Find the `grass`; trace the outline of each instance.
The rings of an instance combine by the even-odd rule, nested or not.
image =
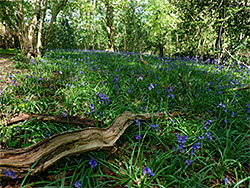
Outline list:
[[[5,78],[12,82],[0,92],[0,111],[5,117],[19,113],[42,113],[55,115],[60,114],[75,116],[85,116],[103,121],[102,127],[107,127],[117,116],[125,111],[131,111],[136,113],[182,111],[185,115],[171,119],[153,119],[149,122],[135,122],[133,126],[129,127],[117,143],[118,151],[112,155],[101,151],[93,151],[65,159],[52,167],[38,177],[28,177],[24,180],[16,180],[25,187],[87,187],[149,187],[250,187],[250,181],[250,111],[250,95],[248,90],[232,91],[233,87],[242,87],[250,83],[250,71],[243,67],[232,63],[225,65],[209,64],[188,58],[167,58],[163,59],[155,56],[144,56],[144,59],[150,64],[146,65],[140,63],[139,55],[132,53],[111,53],[100,51],[76,50],[49,50],[42,59],[31,60],[28,64],[16,63],[16,69]],[[83,128],[73,125],[49,123],[27,122],[5,127],[1,126],[1,147],[10,149],[27,147],[48,136],[71,130]],[[98,163],[94,170],[89,163],[92,158]],[[178,73],[183,78],[184,82],[180,83]],[[188,76],[190,72],[189,82],[190,88],[188,90]],[[2,184],[10,184],[10,182],[2,182]]]

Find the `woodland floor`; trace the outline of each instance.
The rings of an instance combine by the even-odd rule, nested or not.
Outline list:
[[[7,82],[6,78],[5,80],[5,75],[12,72],[14,69],[14,64],[11,59],[12,59],[12,57],[16,54],[7,54],[9,55],[4,54],[0,54],[0,89],[3,89]]]

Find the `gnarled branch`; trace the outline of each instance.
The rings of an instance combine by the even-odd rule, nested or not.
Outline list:
[[[54,164],[61,159],[66,157],[85,152],[93,150],[102,149],[113,147],[115,143],[129,126],[134,123],[136,119],[143,121],[151,120],[151,117],[160,118],[166,115],[162,113],[152,114],[148,113],[144,114],[135,114],[131,112],[125,112],[118,116],[109,127],[105,128],[90,127],[79,130],[70,131],[48,137],[27,148],[11,150],[6,150],[0,149],[0,178],[5,178],[5,169],[12,170],[18,178],[23,178],[30,171],[30,175],[35,175],[45,170],[49,167]],[[172,117],[182,115],[182,112],[175,112],[170,114]],[[34,166],[31,170],[31,168],[34,164]]]

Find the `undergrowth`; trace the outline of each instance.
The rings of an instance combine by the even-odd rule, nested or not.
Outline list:
[[[23,180],[16,180],[23,187],[138,187],[250,187],[250,131],[250,95],[249,90],[234,90],[234,88],[244,87],[250,83],[250,70],[233,62],[225,65],[211,64],[191,58],[161,58],[154,56],[143,56],[149,65],[140,64],[139,54],[129,53],[111,53],[100,51],[74,50],[48,50],[42,59],[33,59],[27,64],[18,63],[16,69],[6,77],[12,83],[0,90],[0,112],[4,119],[15,114],[24,113],[32,113],[71,116],[82,116],[103,121],[102,127],[108,127],[117,116],[125,111],[131,111],[137,113],[153,113],[162,112],[167,114],[171,111],[181,111],[185,115],[169,119],[153,119],[149,122],[136,121],[122,136],[117,143],[118,150],[113,155],[102,151],[94,151],[64,159],[37,177],[28,177]],[[1,124],[1,148],[6,149],[22,148],[33,144],[46,137],[66,131],[83,128],[79,126],[44,122],[25,122],[5,127]],[[3,186],[13,183],[13,179],[7,182],[1,182]],[[19,68],[26,68],[25,72]]]

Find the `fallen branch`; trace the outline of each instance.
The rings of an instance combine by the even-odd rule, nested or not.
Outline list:
[[[15,174],[17,178],[23,178],[30,171],[29,175],[35,175],[45,170],[63,158],[74,155],[93,150],[96,150],[108,148],[109,149],[113,147],[115,143],[129,126],[134,123],[136,119],[143,121],[151,120],[152,115],[156,118],[161,118],[165,117],[165,113],[149,114],[151,113],[141,114],[135,114],[131,112],[125,112],[118,116],[109,127],[105,128],[90,127],[79,130],[76,130],[55,135],[46,138],[40,141],[33,145],[22,149],[6,150],[0,149],[0,178],[5,178],[5,170],[12,170]],[[170,114],[173,117],[178,116],[183,114],[180,112],[174,112]],[[32,164],[34,166],[31,170]],[[167,118],[171,118],[168,115]]]
[[[248,89],[250,89],[250,85],[247,86],[239,88],[234,88],[231,90],[235,91],[238,91]]]
[[[67,116],[65,117],[61,115],[55,115],[57,116],[49,115],[31,114],[19,114],[21,115],[11,118],[10,118],[4,121],[5,120],[0,120],[0,124],[2,124],[5,126],[20,123],[18,122],[22,122],[26,120],[28,121],[32,121],[47,122],[47,121],[55,123],[75,124],[82,125],[93,126],[100,125],[101,123],[100,121],[98,122],[95,120],[88,118],[82,117],[84,118],[80,117]]]

